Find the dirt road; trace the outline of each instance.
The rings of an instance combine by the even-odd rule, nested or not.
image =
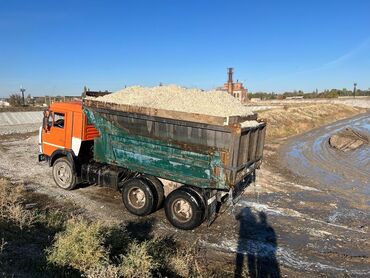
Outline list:
[[[341,188],[320,186],[310,177],[301,177],[291,172],[295,168],[282,163],[278,150],[285,141],[277,141],[266,146],[265,162],[257,177],[257,183],[249,187],[246,194],[235,207],[226,211],[208,228],[204,225],[194,231],[180,231],[172,227],[165,219],[163,209],[146,218],[154,222],[153,233],[173,235],[181,241],[190,243],[198,240],[207,251],[207,256],[217,263],[233,268],[236,260],[236,273],[248,265],[252,270],[262,265],[267,273],[282,273],[280,275],[297,276],[303,271],[306,277],[314,277],[320,274],[331,276],[341,276],[345,274],[352,276],[370,276],[370,237],[368,231],[368,211],[355,207],[342,192]],[[51,176],[51,169],[44,164],[37,164],[37,134],[8,137],[0,137],[0,176],[6,176],[16,181],[24,182],[29,189],[49,195],[59,202],[70,201],[83,208],[85,216],[104,221],[107,225],[120,223],[139,218],[128,213],[123,207],[120,194],[110,189],[93,186],[67,191],[57,188]],[[322,131],[330,130],[333,125],[318,129]],[[348,219],[356,214],[356,221],[342,220]],[[300,139],[294,139],[288,143],[299,142]]]

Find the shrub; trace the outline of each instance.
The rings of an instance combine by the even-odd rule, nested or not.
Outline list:
[[[104,241],[102,225],[99,222],[91,223],[81,219],[73,218],[67,221],[66,230],[56,235],[54,245],[47,250],[48,255],[47,257],[48,261],[59,266],[66,266],[72,267],[83,272],[93,269],[104,267],[108,265],[108,253],[103,245]]]
[[[22,202],[22,197],[23,189],[19,186],[11,185],[9,181],[5,179],[0,179],[0,216],[2,221],[10,221],[15,223],[21,230],[26,227],[29,227],[33,225],[36,219],[35,215],[32,211],[24,209]]]
[[[198,265],[197,256],[197,251],[195,248],[196,243],[193,246],[188,248],[178,249],[176,253],[170,259],[170,263],[169,261],[170,266],[174,271],[176,273],[182,277],[202,277],[201,272]]]
[[[11,106],[17,106],[15,107],[22,106],[23,102],[22,96],[19,94],[12,94],[10,95],[8,100]]]
[[[55,230],[60,230],[64,228],[67,217],[60,209],[56,209],[54,208],[52,209],[45,209],[40,213],[38,215],[38,220],[43,223],[47,228]]]
[[[163,237],[156,237],[152,239],[148,242],[148,251],[149,253],[155,261],[155,265],[157,266],[159,272],[169,270],[171,271],[171,269],[165,269],[168,268],[168,263],[170,259],[176,252],[178,246],[176,242],[172,236],[165,236]]]
[[[85,271],[85,276],[89,278],[117,278],[121,277],[119,267],[112,265],[108,265],[106,266],[100,266],[88,269],[89,270]]]
[[[122,257],[122,262],[120,266],[120,272],[124,277],[139,278],[151,277],[151,271],[157,267],[157,266],[152,257],[148,252],[150,241],[145,241],[140,243],[136,242],[129,243],[128,253]]]

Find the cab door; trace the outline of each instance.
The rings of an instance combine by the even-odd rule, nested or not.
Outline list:
[[[50,156],[55,150],[60,149],[66,149],[66,126],[68,115],[65,111],[50,111],[49,116],[47,129],[43,129],[42,144],[44,154]]]

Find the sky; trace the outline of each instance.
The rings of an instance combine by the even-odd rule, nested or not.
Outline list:
[[[154,86],[162,83],[209,89],[222,85],[226,80],[226,67],[234,67],[234,78],[242,81],[250,92],[265,91],[281,92],[297,90],[312,91],[316,89],[345,88],[352,89],[355,81],[361,89],[370,88],[370,0],[261,0],[257,1],[215,0],[188,0],[68,1],[38,1],[0,0],[0,98],[19,91],[21,84],[30,95],[80,95],[85,85],[93,90],[105,90],[114,91],[130,85]]]

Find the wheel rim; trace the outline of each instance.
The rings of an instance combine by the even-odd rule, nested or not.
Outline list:
[[[128,200],[130,205],[137,209],[143,208],[145,206],[146,200],[145,192],[141,189],[137,187],[134,187],[130,189],[128,193]]]
[[[187,200],[180,198],[174,201],[172,205],[172,210],[173,214],[178,221],[183,223],[186,222],[187,222],[192,218],[193,214],[193,210],[191,205]]]
[[[55,176],[57,180],[58,185],[63,188],[68,188],[70,185],[72,174],[71,170],[69,166],[66,162],[61,162],[57,164],[55,168]]]

